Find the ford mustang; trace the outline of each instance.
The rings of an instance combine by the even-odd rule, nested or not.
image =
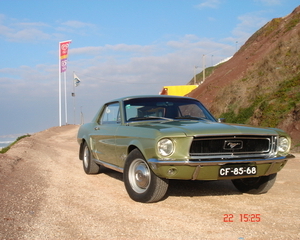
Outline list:
[[[130,198],[139,202],[157,202],[165,196],[169,180],[173,179],[190,180],[219,180],[230,179],[235,187],[241,192],[253,194],[259,194],[267,192],[273,185],[277,174],[284,166],[290,156],[289,152],[291,144],[291,140],[288,134],[280,129],[255,127],[238,124],[230,124],[215,118],[198,100],[186,97],[159,95],[152,95],[148,96],[136,96],[121,98],[105,103],[99,110],[92,121],[81,125],[78,131],[77,140],[80,146],[79,151],[79,157],[83,162],[83,168],[86,174],[99,174],[104,166],[122,173],[125,187]]]

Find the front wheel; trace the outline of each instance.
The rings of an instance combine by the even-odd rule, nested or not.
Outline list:
[[[266,193],[274,184],[276,179],[277,173],[275,173],[267,176],[263,176],[250,178],[236,179],[232,180],[232,182],[236,188],[240,191],[244,193],[255,194],[259,194]]]
[[[162,179],[157,176],[152,172],[143,156],[139,150],[135,149],[129,154],[125,163],[124,170],[124,182],[126,190],[129,195],[134,201],[141,202],[145,203],[156,202],[162,199],[165,195],[167,191],[168,187],[168,179]]]

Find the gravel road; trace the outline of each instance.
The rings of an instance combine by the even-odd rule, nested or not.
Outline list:
[[[11,148],[7,154],[0,154],[0,217],[0,239],[135,239],[139,240],[178,239],[300,239],[300,180],[299,176],[300,162],[300,154],[293,154],[297,157],[290,160],[282,171],[278,175],[274,186],[267,194],[259,195],[240,194],[229,181],[171,181],[170,186],[165,199],[157,203],[145,204],[132,201],[126,193],[121,174],[107,169],[104,173],[97,175],[86,175],[83,170],[82,163],[78,158],[78,145],[76,141],[78,126],[69,125],[61,127],[56,127],[37,133],[30,137],[23,139]]]

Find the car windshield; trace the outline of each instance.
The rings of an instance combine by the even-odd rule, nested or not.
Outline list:
[[[210,114],[206,108],[198,101],[193,99],[185,98],[162,98],[137,98],[126,100],[124,102],[126,122],[132,121],[151,120],[159,119],[170,120],[179,119],[200,120],[204,120],[215,121],[214,117]]]

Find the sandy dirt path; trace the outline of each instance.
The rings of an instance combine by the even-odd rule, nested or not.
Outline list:
[[[285,167],[278,175],[274,186],[267,194],[259,195],[240,194],[229,181],[213,181],[209,182],[191,181],[171,181],[170,186],[165,199],[157,203],[148,204],[138,203],[131,200],[126,193],[121,174],[107,169],[104,173],[97,175],[86,175],[82,168],[82,163],[78,158],[78,145],[76,141],[78,126],[70,125],[61,127],[55,127],[35,134],[18,142],[7,154],[0,154],[0,239],[139,239],[253,239],[300,239],[300,179],[299,175],[300,165],[300,155],[296,154],[296,158],[290,160]],[[252,220],[247,222],[244,214],[254,214]]]

